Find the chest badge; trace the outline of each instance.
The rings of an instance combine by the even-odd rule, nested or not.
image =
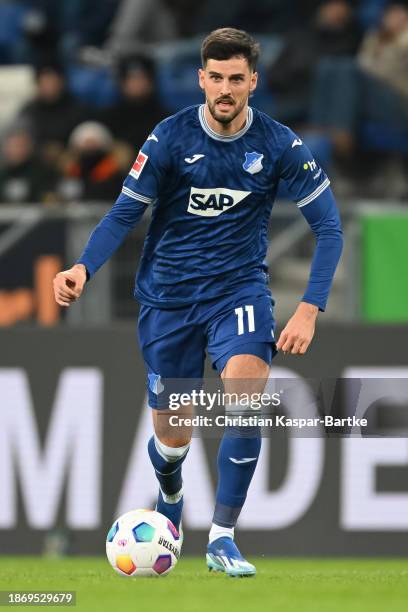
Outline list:
[[[251,174],[255,174],[259,172],[263,169],[262,161],[265,155],[255,152],[249,152],[251,153],[245,152],[245,160],[242,167],[246,171]]]

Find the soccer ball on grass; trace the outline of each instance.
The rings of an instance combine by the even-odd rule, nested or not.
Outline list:
[[[108,559],[114,570],[122,576],[134,577],[145,576],[162,576],[168,574],[175,566],[179,558],[181,545],[180,536],[172,522],[163,515],[155,511],[141,509],[137,509],[123,515],[115,521],[108,533],[106,543],[106,551]]]

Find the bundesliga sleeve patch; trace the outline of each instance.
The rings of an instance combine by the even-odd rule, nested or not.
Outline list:
[[[129,173],[133,178],[138,179],[149,157],[140,151],[139,151],[138,155]]]

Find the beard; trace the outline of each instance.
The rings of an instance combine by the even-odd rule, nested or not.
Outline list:
[[[216,100],[212,103],[207,97],[207,103],[210,113],[215,120],[220,123],[227,125],[233,121],[237,117],[244,107],[246,102],[245,100],[237,105],[229,98],[221,98]],[[231,103],[231,112],[227,115],[218,111],[217,108],[217,103],[224,101],[224,100]]]

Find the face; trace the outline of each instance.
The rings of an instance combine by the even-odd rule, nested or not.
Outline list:
[[[138,99],[146,97],[152,93],[153,89],[153,82],[149,75],[141,70],[131,72],[123,81],[122,84],[122,92],[126,97],[134,99]]]
[[[326,3],[321,6],[318,13],[318,20],[321,24],[334,29],[345,26],[351,19],[352,13],[350,5],[342,0],[333,0]]]
[[[401,5],[391,5],[385,13],[383,17],[383,29],[389,34],[393,35],[398,34],[408,28],[408,12],[406,8]]]
[[[204,92],[209,110],[213,118],[217,121],[224,124],[228,124],[240,114],[246,106],[248,102],[249,95],[255,90],[257,82],[257,73],[251,70],[246,59],[242,55],[225,60],[219,60],[209,59],[204,69],[199,69],[199,83],[201,88]]]
[[[62,77],[58,74],[50,71],[51,72],[43,72],[38,78],[38,91],[39,95],[42,99],[52,101],[58,98],[61,94],[64,88],[64,81]]]
[[[19,164],[27,160],[30,156],[32,152],[32,142],[29,136],[24,133],[16,133],[8,136],[3,144],[3,153],[6,160],[11,164]]]

